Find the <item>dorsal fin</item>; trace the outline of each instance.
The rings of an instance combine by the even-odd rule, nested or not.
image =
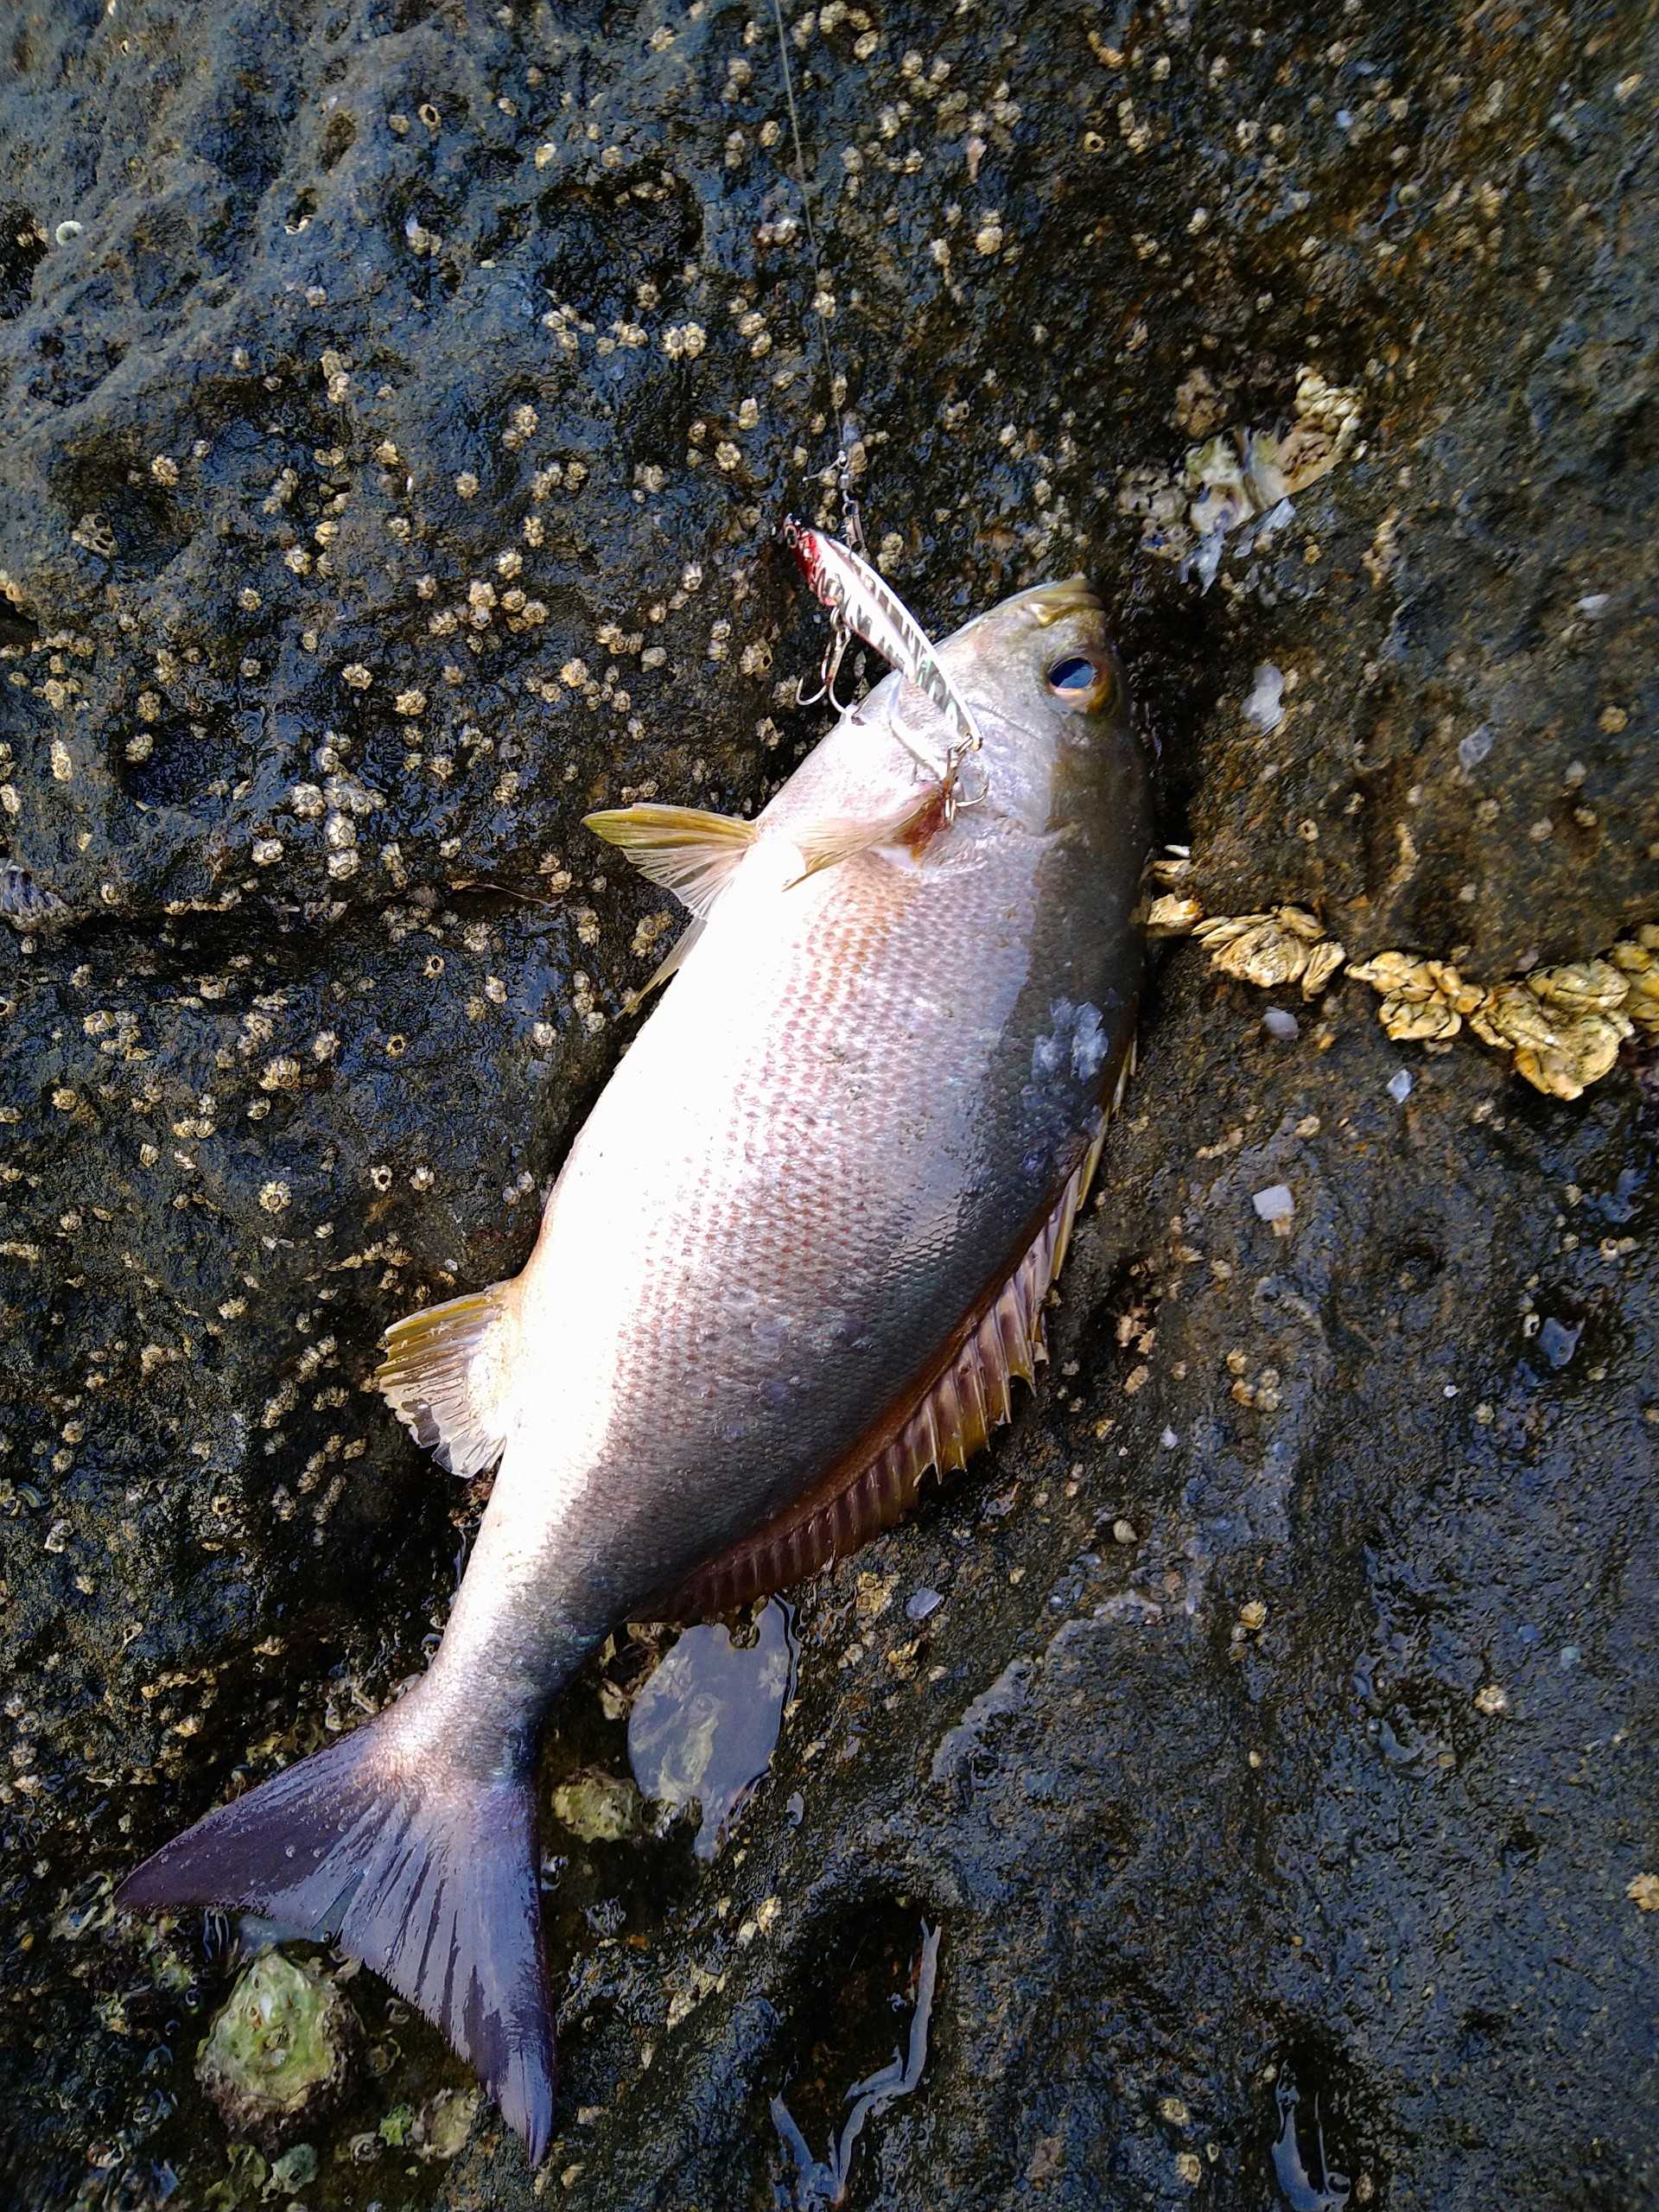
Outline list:
[[[736,1610],[754,1599],[804,1580],[898,1522],[914,1503],[927,1472],[960,1470],[1011,1414],[1013,1378],[1033,1382],[1035,1366],[1045,1359],[1043,1301],[1064,1261],[1073,1223],[1090,1186],[1103,1141],[1106,1117],[1102,1116],[1077,1166],[1012,1273],[969,1315],[919,1393],[899,1404],[835,1468],[796,1503],[690,1577],[660,1605],[660,1618],[690,1621]],[[1110,1106],[1115,1110],[1132,1067],[1132,1046],[1119,1070]]]
[[[508,1282],[407,1315],[387,1330],[382,1340],[386,1354],[373,1379],[397,1416],[447,1471],[465,1478],[484,1471],[499,1458],[505,1442],[505,1382],[518,1332]]]
[[[619,849],[652,881],[673,893],[699,919],[704,918],[760,833],[752,822],[700,810],[668,805],[645,804],[601,811],[584,817],[584,826]]]

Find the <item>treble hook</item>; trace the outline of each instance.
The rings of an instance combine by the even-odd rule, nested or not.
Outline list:
[[[988,795],[990,779],[982,762],[975,761],[977,779],[976,787],[965,791],[963,772],[973,759],[972,753],[965,750],[960,753],[953,752],[948,761],[945,785],[947,820],[952,819],[957,812],[982,804]]]
[[[831,670],[826,690],[828,702],[838,715],[845,715],[851,714],[859,702],[856,694],[846,701],[842,700],[835,688],[835,678],[839,671],[841,655],[837,654],[836,668]],[[861,651],[855,655],[855,672],[853,680],[855,686],[862,680],[865,666],[865,657]],[[848,642],[857,642],[856,632],[849,632]]]
[[[834,688],[847,648],[853,639],[854,632],[842,616],[836,614],[820,664],[818,689],[809,695],[804,688],[804,680],[797,680],[797,702],[799,707],[808,708],[827,702],[840,714],[847,711],[836,697]]]

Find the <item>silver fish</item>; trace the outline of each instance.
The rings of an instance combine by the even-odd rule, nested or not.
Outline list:
[[[685,900],[696,919],[671,960],[678,978],[633,1041],[570,1151],[521,1274],[399,1322],[377,1380],[402,1421],[458,1475],[501,1465],[441,1648],[420,1683],[359,1730],[200,1821],[127,1878],[119,1902],[144,1909],[201,1903],[253,1910],[294,1933],[338,1941],[443,2028],[539,2160],[553,2127],[554,2044],[540,1933],[535,1755],[548,1705],[619,1619],[721,1611],[807,1575],[901,1515],[930,1469],[957,1469],[1010,1414],[1012,1386],[1043,1357],[1042,1310],[1129,1060],[1142,954],[1138,886],[1151,838],[1145,773],[1098,601],[1079,578],[1014,596],[944,641],[936,657],[982,739],[983,800],[953,814],[942,773],[956,730],[932,699],[894,671],[834,728],[754,822],[648,805],[592,817],[592,827]]]

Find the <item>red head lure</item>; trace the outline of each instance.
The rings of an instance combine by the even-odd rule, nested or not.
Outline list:
[[[833,616],[834,628],[821,671],[823,696],[837,705],[832,688],[847,646],[855,635],[878,652],[908,682],[917,686],[944,717],[952,733],[942,759],[923,751],[900,732],[901,741],[944,785],[947,812],[984,798],[982,773],[973,791],[963,790],[963,765],[982,748],[982,738],[969,705],[944,669],[925,629],[884,578],[848,545],[788,516],[780,525],[780,535],[797,556],[810,589]]]

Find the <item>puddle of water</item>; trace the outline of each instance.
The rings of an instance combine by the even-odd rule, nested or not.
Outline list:
[[[1571,1363],[1583,1331],[1583,1322],[1570,1325],[1552,1317],[1546,1317],[1541,1323],[1537,1339],[1539,1350],[1553,1369],[1561,1370]]]
[[[817,2158],[781,2094],[769,2100],[770,2116],[795,2166],[788,2201],[794,2212],[816,2212],[816,2208],[843,2204],[854,2149],[867,2121],[897,2100],[911,2095],[919,2085],[926,2063],[941,1930],[924,1926],[916,1978],[916,1993],[905,2054],[894,2052],[888,2063],[845,2092],[852,2108],[824,2161]]]
[[[1289,2066],[1282,2065],[1275,2086],[1275,2097],[1281,2120],[1281,2131],[1270,2151],[1274,2174],[1287,2212],[1342,2212],[1351,2198],[1348,2177],[1332,2171],[1327,2160],[1317,2095],[1313,2100],[1311,2132],[1319,2177],[1317,2184],[1308,2171],[1298,2132],[1297,2115],[1301,2095]]]
[[[628,1752],[634,1778],[644,1796],[677,1808],[696,1802],[702,1811],[695,1847],[698,1858],[712,1860],[728,1821],[768,1767],[795,1683],[798,1648],[792,1610],[774,1598],[764,1607],[753,1643],[735,1643],[725,1626],[714,1623],[687,1629],[661,1661],[632,1704],[628,1723]]]

